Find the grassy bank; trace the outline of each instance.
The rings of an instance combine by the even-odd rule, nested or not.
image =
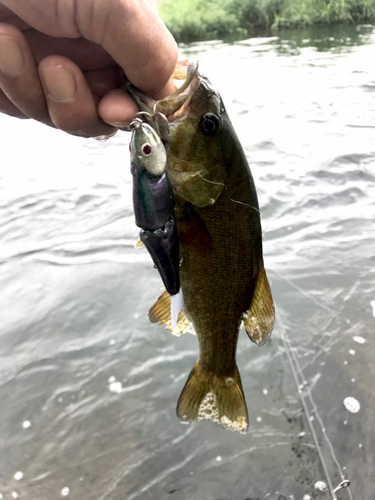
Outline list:
[[[159,7],[162,18],[178,42],[186,42],[222,38],[232,35],[251,34],[262,29],[270,29],[274,30],[291,27],[304,27],[314,25],[324,25],[338,23],[362,23],[375,21],[375,0],[162,0]]]

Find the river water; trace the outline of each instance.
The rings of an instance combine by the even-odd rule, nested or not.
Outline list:
[[[375,321],[375,99],[375,32],[371,25],[291,32],[287,34],[225,43],[220,41],[181,47],[181,57],[194,56],[220,91],[248,157],[258,191],[263,220],[265,261],[277,309],[277,321],[271,342],[259,349],[241,331],[238,349],[238,362],[249,410],[250,425],[247,436],[229,432],[207,421],[185,427],[175,416],[176,402],[197,355],[197,339],[189,333],[178,339],[148,322],[147,311],[160,293],[161,282],[145,250],[133,249],[137,234],[132,211],[128,145],[129,135],[122,133],[105,143],[75,138],[35,123],[0,117],[1,146],[0,157],[0,336],[0,498],[98,500],[168,499],[173,500],[303,500],[332,497],[320,484],[327,481],[308,423],[312,423],[333,489],[345,476],[351,480],[351,488],[338,491],[338,499],[374,499]],[[302,410],[290,363],[295,367],[308,414]]]

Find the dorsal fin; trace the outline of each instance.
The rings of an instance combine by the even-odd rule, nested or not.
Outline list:
[[[164,324],[166,325],[166,329],[175,335],[180,336],[185,333],[190,325],[190,321],[183,310],[179,312],[178,317],[176,328],[174,332],[172,331],[171,318],[171,308],[170,306],[171,302],[169,293],[166,290],[157,300],[155,304],[151,307],[148,314],[149,318],[152,323]]]
[[[250,309],[243,317],[243,324],[250,339],[259,346],[263,345],[269,338],[273,328],[275,312],[270,288],[264,267],[263,261],[262,261],[259,269],[258,278],[253,297]]]

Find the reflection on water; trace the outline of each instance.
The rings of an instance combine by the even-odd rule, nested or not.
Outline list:
[[[1,308],[0,380],[1,419],[0,492],[3,498],[112,500],[170,498],[174,500],[229,500],[330,498],[316,447],[296,389],[283,338],[285,334],[291,343],[291,356],[300,368],[307,408],[334,487],[341,482],[341,474],[350,478],[353,498],[372,499],[374,389],[374,282],[375,190],[374,186],[375,70],[371,63],[375,40],[373,28],[367,26],[304,30],[231,43],[211,42],[182,48],[183,55],[194,55],[223,95],[229,113],[250,161],[262,209],[265,259],[277,308],[277,324],[271,341],[260,349],[240,334],[238,361],[249,409],[250,428],[246,436],[228,432],[207,422],[183,427],[175,416],[175,404],[198,351],[196,337],[189,335],[177,338],[148,322],[147,311],[160,293],[161,282],[145,250],[134,250],[137,234],[132,209],[127,134],[119,134],[105,143],[74,138],[36,124],[0,118],[1,136],[7,138],[0,151],[0,260]],[[345,488],[337,494],[344,500],[352,498]],[[330,439],[342,473],[332,455],[326,436]]]

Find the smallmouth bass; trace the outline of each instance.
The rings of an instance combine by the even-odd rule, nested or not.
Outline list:
[[[176,219],[180,257],[179,277],[184,299],[184,311],[180,313],[177,329],[182,334],[192,322],[199,341],[199,357],[188,378],[177,405],[177,415],[184,421],[209,419],[229,429],[245,433],[248,426],[248,415],[239,372],[236,363],[236,352],[239,330],[242,322],[250,339],[261,347],[268,339],[274,324],[274,307],[271,293],[263,263],[260,213],[254,182],[243,150],[227,114],[221,98],[208,79],[199,72],[195,61],[189,60],[178,65],[175,74],[176,79],[184,79],[184,83],[173,95],[156,102],[128,83],[128,91],[142,111],[138,115],[154,129],[165,144],[167,155],[166,171],[173,190],[175,202],[174,214]],[[170,296],[165,292],[150,310],[149,317],[152,322],[170,325]]]

